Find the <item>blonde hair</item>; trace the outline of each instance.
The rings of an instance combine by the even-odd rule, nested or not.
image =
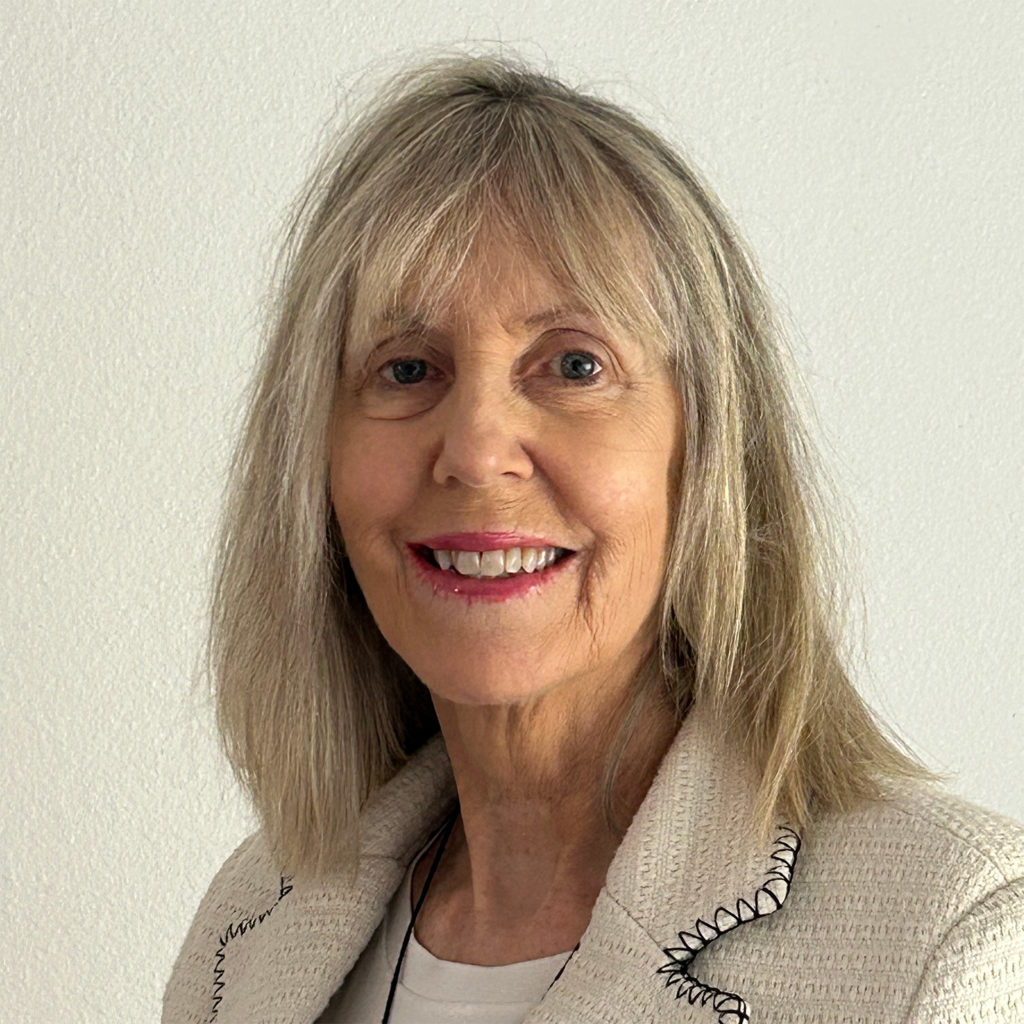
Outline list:
[[[216,576],[208,657],[226,751],[284,864],[316,872],[353,863],[359,811],[367,798],[438,727],[426,689],[382,639],[346,560],[328,497],[327,433],[344,345],[411,286],[425,303],[449,293],[479,232],[499,228],[598,316],[657,344],[676,376],[684,410],[685,442],[660,609],[660,634],[607,761],[605,804],[642,697],[654,687],[665,687],[681,719],[692,701],[707,703],[760,771],[759,829],[781,814],[801,826],[814,808],[841,809],[882,794],[887,777],[923,775],[923,769],[882,732],[849,680],[840,653],[839,578],[815,482],[815,462],[789,391],[784,344],[753,264],[718,201],[675,151],[631,115],[505,56],[441,59],[402,75],[346,132],[314,176],[293,219],[276,309],[233,468]]]

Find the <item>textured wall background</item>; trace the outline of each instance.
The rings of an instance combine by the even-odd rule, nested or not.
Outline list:
[[[163,983],[201,892],[250,822],[218,756],[205,701],[189,694],[201,646],[210,544],[242,390],[254,358],[260,300],[282,219],[340,97],[422,45],[499,40],[638,110],[689,151],[738,218],[792,322],[831,465],[849,501],[861,542],[869,665],[861,671],[863,689],[935,767],[957,772],[960,793],[1024,818],[1022,719],[1022,362],[1024,201],[1021,196],[1024,16],[1016,0],[958,3],[945,0],[636,0],[390,0],[137,3],[4,3],[0,371],[3,459],[0,463],[0,746],[3,776],[0,1019],[19,1022],[156,1020]]]

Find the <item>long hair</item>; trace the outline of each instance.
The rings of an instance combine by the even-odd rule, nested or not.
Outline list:
[[[504,56],[441,59],[402,75],[344,133],[315,173],[297,209],[287,244],[276,305],[232,472],[214,588],[208,660],[225,748],[283,864],[315,872],[352,864],[362,804],[438,726],[426,689],[381,637],[349,566],[329,502],[327,439],[339,367],[347,342],[412,286],[422,303],[443,302],[481,231],[499,224],[568,291],[601,319],[649,340],[672,370],[682,399],[685,453],[676,483],[667,566],[660,595],[659,634],[607,759],[605,807],[640,703],[653,687],[665,688],[680,719],[694,700],[708,705],[760,771],[758,829],[782,813],[799,826],[816,809],[842,809],[883,794],[887,777],[923,775],[923,769],[882,731],[851,684],[843,664],[839,569],[818,491],[816,463],[790,392],[786,347],[754,265],[719,202],[677,152],[629,113]]]

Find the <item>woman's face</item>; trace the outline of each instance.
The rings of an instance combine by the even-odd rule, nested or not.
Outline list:
[[[333,506],[352,567],[382,635],[434,694],[461,704],[513,703],[563,686],[594,694],[599,687],[626,687],[656,634],[653,612],[662,578],[670,508],[670,479],[682,451],[681,410],[668,370],[640,338],[614,336],[570,303],[546,274],[493,242],[479,246],[444,314],[429,323],[417,309],[396,310],[367,337],[350,340],[339,384],[330,440],[330,477]]]

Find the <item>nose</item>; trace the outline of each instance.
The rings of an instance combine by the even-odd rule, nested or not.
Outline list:
[[[441,415],[442,431],[441,446],[433,467],[433,479],[442,486],[453,480],[475,489],[518,479],[529,479],[533,473],[533,461],[523,446],[528,428],[528,414],[524,407],[525,398],[516,395],[507,383],[464,378],[455,380],[442,401]]]

